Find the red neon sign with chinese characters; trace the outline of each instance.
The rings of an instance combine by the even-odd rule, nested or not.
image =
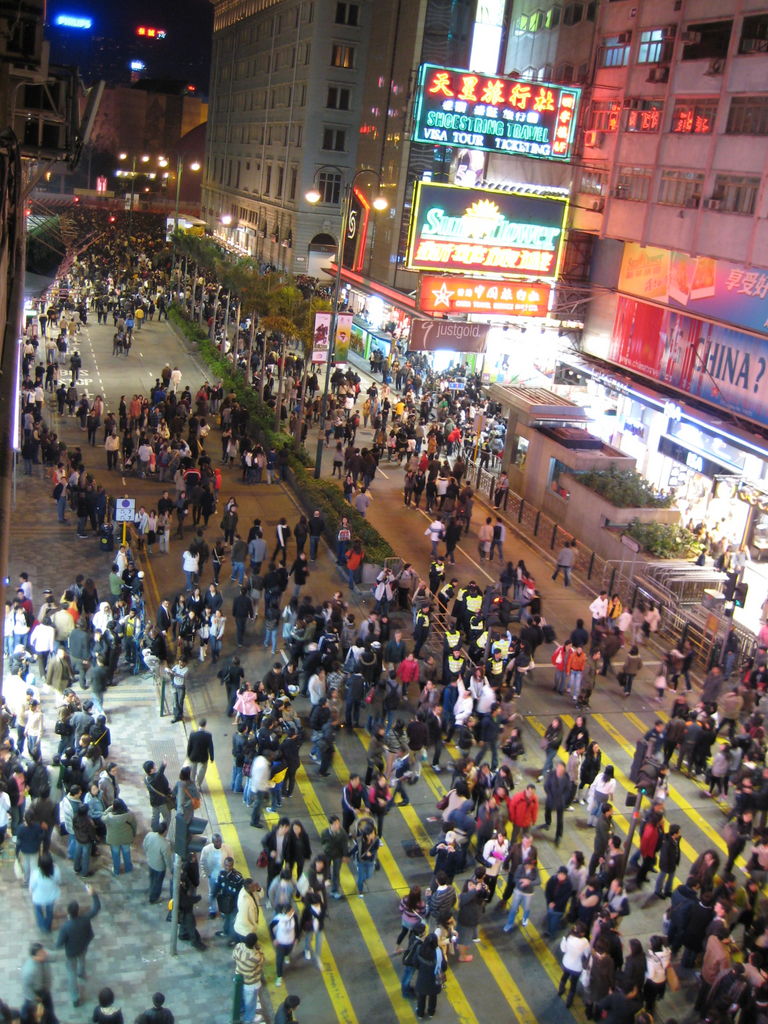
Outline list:
[[[491,314],[520,317],[543,317],[547,315],[551,290],[549,284],[535,284],[498,279],[456,276],[421,275],[418,307],[424,312],[432,314],[455,314],[464,313]]]
[[[423,64],[420,69],[414,116],[413,140],[429,144],[510,153],[548,159],[566,160],[570,157],[581,92],[579,88],[502,77],[481,75],[462,70]]]
[[[144,38],[161,39],[165,39],[167,34],[166,30],[153,27],[143,26],[139,26],[136,30],[137,35]]]
[[[711,134],[713,129],[711,120],[707,117],[699,114],[693,107],[689,108],[677,108],[675,112],[675,118],[672,129],[673,133]]]

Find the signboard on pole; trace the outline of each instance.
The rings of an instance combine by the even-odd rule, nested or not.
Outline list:
[[[115,505],[115,522],[135,522],[135,499],[125,498],[117,498]]]
[[[568,205],[567,190],[540,189],[531,185],[512,186],[509,191],[473,188],[419,181],[415,186],[406,259],[407,269],[468,272],[520,278],[555,279],[558,271]]]
[[[329,312],[317,312],[315,316],[312,359],[312,363],[326,363],[328,359],[330,340],[331,322],[333,314]],[[334,360],[343,361],[347,358],[352,326],[353,314],[342,313],[336,316],[336,333],[334,351]]]
[[[443,349],[453,350],[457,352],[468,352],[481,353],[485,352],[489,328],[487,324],[469,323],[445,320],[414,320],[411,329],[409,348],[414,351],[431,351]]]
[[[432,145],[506,153],[551,160],[565,161],[571,158],[581,92],[577,87],[478,74],[464,70],[428,64],[421,64],[416,91],[412,140]]]
[[[421,275],[419,294],[419,310],[430,314],[439,313],[449,314],[456,313],[491,314],[520,317],[546,317],[549,308],[551,291],[550,285],[489,278],[476,278],[457,275]]]
[[[313,340],[312,363],[326,363],[328,360],[328,356],[330,344],[330,327],[332,314],[329,312],[317,312],[315,316]]]

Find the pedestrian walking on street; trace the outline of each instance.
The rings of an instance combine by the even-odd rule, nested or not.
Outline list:
[[[80,982],[86,978],[86,954],[89,946],[94,937],[92,922],[101,909],[100,898],[91,885],[86,885],[86,891],[91,897],[91,906],[88,911],[81,913],[79,903],[74,900],[69,903],[67,908],[68,918],[59,931],[57,938],[56,947],[64,950],[69,990],[73,1006],[78,1007],[81,1002]]]

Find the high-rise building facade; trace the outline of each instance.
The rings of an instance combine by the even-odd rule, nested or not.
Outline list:
[[[367,0],[340,2],[336,0],[215,0],[213,53],[210,92],[209,127],[203,191],[203,216],[215,233],[268,263],[298,273],[316,270],[314,253],[325,259],[337,244],[344,186],[354,172],[360,115],[360,88],[367,61],[371,11],[375,5]],[[304,197],[314,185],[321,193],[320,202],[313,206]]]

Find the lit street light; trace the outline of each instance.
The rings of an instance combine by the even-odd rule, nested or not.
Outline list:
[[[176,186],[175,205],[173,231],[178,230],[181,182],[184,168],[183,156],[180,153],[177,158],[176,179]],[[197,173],[201,167],[198,161],[194,161],[188,165],[190,170]]]
[[[131,158],[131,172],[130,170],[131,184],[130,201],[128,227],[128,235],[130,239],[132,228],[132,219],[134,204],[136,169],[137,155],[134,153]],[[125,161],[129,155],[125,152],[121,152],[118,157],[120,161]],[[150,155],[144,154],[140,158],[142,163],[147,163],[150,159]]]
[[[369,174],[378,179],[376,172],[361,167],[353,176],[351,180],[345,185],[342,200],[342,216],[336,256],[336,270],[333,295],[325,378],[321,408],[320,423],[324,424],[327,413],[328,397],[330,384],[331,366],[334,358],[341,287],[341,273],[344,242],[350,230],[350,216],[352,192],[359,176]],[[324,437],[321,429],[317,445],[314,475],[316,479],[321,478]],[[312,188],[306,192],[305,197],[310,204],[316,205],[323,197],[315,183]],[[372,202],[373,209],[381,211],[389,207],[385,196],[377,195]],[[335,170],[343,175],[341,169],[333,165],[324,165],[316,169],[315,180],[320,172],[327,169]]]

